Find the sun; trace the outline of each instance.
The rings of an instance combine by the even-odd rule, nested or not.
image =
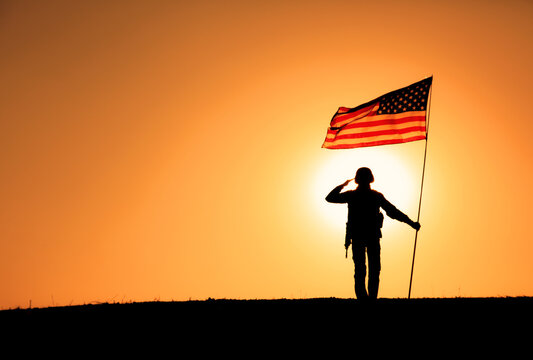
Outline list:
[[[372,170],[375,180],[371,185],[373,189],[381,192],[393,204],[401,210],[412,209],[416,204],[417,199],[416,189],[419,183],[415,176],[416,172],[411,163],[403,160],[401,153],[391,151],[389,147],[375,147],[358,149],[329,152],[320,166],[316,168],[316,173],[310,189],[315,200],[314,208],[319,213],[319,217],[332,226],[338,226],[346,222],[347,209],[344,205],[327,203],[324,198],[333,188],[348,179],[353,179],[358,168],[367,167]],[[355,182],[351,181],[344,190],[352,190],[356,188]]]

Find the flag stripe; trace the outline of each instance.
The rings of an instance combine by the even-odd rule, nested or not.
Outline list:
[[[336,114],[332,120],[330,126],[335,127],[340,127],[350,122],[366,116],[371,116],[375,114],[380,104],[373,104],[369,106],[361,109],[355,112],[338,115]]]
[[[389,135],[398,134],[403,135],[412,132],[417,132],[424,133],[426,129],[424,125],[416,125],[412,126],[408,126],[400,129],[393,129],[385,127],[381,127],[377,128],[372,131],[368,131],[360,132],[356,130],[348,132],[343,132],[339,134],[333,131],[328,133],[326,136],[326,141],[333,141],[336,139],[357,139],[367,137],[371,137],[376,135],[385,134],[391,134]]]
[[[402,135],[414,132],[420,132],[422,135],[425,131],[425,126],[414,126],[401,129],[385,129],[377,131],[357,132],[347,133],[343,133],[340,135],[328,134],[326,139],[332,141],[346,139],[353,139],[371,137],[382,135]]]
[[[368,116],[365,118],[359,119],[350,123],[348,123],[341,129],[343,130],[353,128],[362,127],[366,127],[374,125],[382,125],[387,124],[394,125],[401,124],[412,121],[425,121],[425,112],[415,111],[417,112],[409,112],[397,114],[389,114]]]
[[[333,130],[327,132],[329,133],[336,133],[340,135],[342,134],[358,132],[375,131],[382,129],[403,129],[409,127],[416,126],[425,127],[425,117],[420,118],[418,117],[416,118],[404,119],[401,121],[391,123],[386,121],[374,122],[366,122],[358,124],[351,125],[351,124],[345,127],[340,130]]]
[[[379,132],[369,133],[351,134],[346,136],[331,138],[326,138],[325,143],[333,144],[340,143],[355,142],[353,143],[361,142],[382,140],[383,138],[400,139],[409,138],[415,136],[425,136],[425,131],[417,129],[400,133],[396,132],[385,131]]]
[[[339,107],[338,112],[337,110],[337,114],[345,113],[353,109],[345,107]]]

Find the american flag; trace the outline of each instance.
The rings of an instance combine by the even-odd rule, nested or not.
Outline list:
[[[426,113],[428,106],[428,99],[433,77],[430,77],[401,89],[390,92],[362,105],[352,108],[340,107],[333,117],[322,147],[330,149],[343,149],[374,146],[409,142],[426,138]]]

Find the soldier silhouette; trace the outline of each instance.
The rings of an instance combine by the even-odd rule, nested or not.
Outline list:
[[[345,245],[346,251],[352,243],[352,249],[354,265],[354,283],[356,298],[362,300],[373,300],[377,299],[379,284],[379,276],[381,268],[380,251],[380,240],[382,236],[381,230],[383,222],[383,215],[379,209],[383,209],[388,216],[401,222],[406,223],[416,230],[420,230],[420,224],[412,220],[393,205],[380,193],[371,189],[370,185],[374,180],[373,174],[369,168],[363,167],[356,171],[355,181],[358,185],[356,189],[351,191],[341,192],[351,179],[336,187],[327,195],[326,200],[331,203],[348,203],[348,218],[346,229]],[[368,294],[365,286],[366,278],[366,260],[365,251],[368,258]]]

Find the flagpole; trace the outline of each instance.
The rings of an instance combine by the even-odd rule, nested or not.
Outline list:
[[[426,161],[427,151],[427,146],[429,130],[430,107],[431,101],[432,90],[433,84],[430,86],[430,90],[427,110],[426,129],[426,135],[425,144],[423,165],[421,182],[421,186],[417,219],[418,223],[420,219],[421,206],[422,200],[422,195],[424,182]],[[418,233],[419,230],[416,230],[414,242],[414,247],[412,260],[412,264],[410,278],[409,286],[408,299],[410,299],[411,293],[413,275],[415,258]]]

